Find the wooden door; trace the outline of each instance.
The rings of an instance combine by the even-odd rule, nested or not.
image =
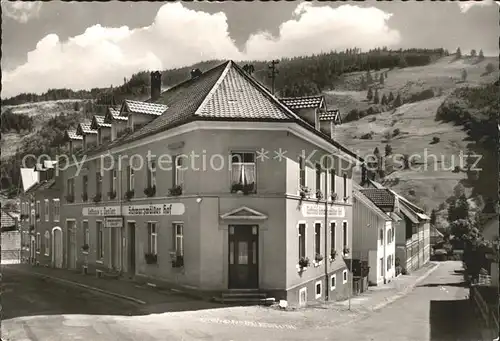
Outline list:
[[[231,289],[257,289],[259,281],[258,278],[258,226],[254,225],[234,225],[229,227],[229,253],[228,257],[229,267],[229,280],[228,287]]]
[[[76,223],[74,222],[70,222],[68,226],[68,268],[71,269],[76,269],[77,246],[76,242]]]
[[[136,263],[135,254],[135,223],[129,221],[128,226],[128,252],[127,257],[128,267],[128,271],[130,275],[135,275],[135,267]]]

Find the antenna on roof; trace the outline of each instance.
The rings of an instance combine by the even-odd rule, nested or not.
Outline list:
[[[279,64],[279,60],[272,60],[268,67],[270,68],[269,78],[271,78],[272,84],[272,90],[271,92],[274,96],[275,84],[275,78],[279,71],[280,70],[276,69],[276,65]]]

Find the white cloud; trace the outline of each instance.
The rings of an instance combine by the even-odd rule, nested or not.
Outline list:
[[[293,19],[283,23],[280,27],[278,37],[273,37],[267,32],[252,35],[247,42],[245,51],[248,55],[258,59],[271,59],[277,56],[286,57],[331,51],[335,49],[341,50],[355,46],[362,49],[385,46],[390,46],[400,42],[399,32],[388,27],[387,22],[392,15],[374,7],[363,8],[351,5],[343,5],[337,8],[326,6],[314,6],[310,3],[301,3],[295,10]]]
[[[21,23],[26,23],[31,19],[37,17],[39,13],[42,6],[43,2],[39,1],[28,2],[22,1],[2,1],[1,5],[2,9],[2,13],[11,18]]]
[[[209,59],[264,59],[311,54],[334,49],[343,49],[355,46],[364,49],[379,46],[397,44],[400,40],[399,32],[389,29],[387,22],[391,15],[376,8],[362,8],[350,5],[344,5],[337,8],[315,6],[300,4],[295,11],[293,19],[282,24],[277,38],[265,32],[254,34],[247,41],[244,52],[239,51],[229,34],[226,14],[222,13],[211,14],[187,9],[180,3],[167,3],[160,8],[152,25],[132,30],[126,26],[111,28],[98,25],[87,28],[85,32],[62,43],[57,35],[51,33],[39,41],[34,50],[28,53],[27,62],[11,71],[4,71],[2,97],[8,97],[23,92],[43,92],[50,88],[88,89],[94,87],[106,87],[112,84],[121,84],[123,78],[142,70],[164,69],[183,66]]]
[[[482,7],[493,5],[495,3],[500,6],[500,3],[496,1],[492,0],[473,1],[471,0],[472,1],[462,2],[457,2],[461,12],[464,13],[468,12],[473,6]]]

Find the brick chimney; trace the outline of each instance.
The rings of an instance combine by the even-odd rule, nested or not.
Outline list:
[[[202,71],[198,68],[191,70],[190,75],[191,73],[191,79],[193,79],[198,77],[202,75]]]
[[[150,91],[151,95],[151,99],[154,101],[158,99],[160,96],[161,92],[162,80],[162,76],[160,72],[159,71],[155,71],[150,73],[151,79],[150,84],[151,82],[151,87]]]

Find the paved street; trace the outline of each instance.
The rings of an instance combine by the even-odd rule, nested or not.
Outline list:
[[[2,325],[4,339],[11,341],[34,340],[38,341],[67,340],[181,340],[347,340],[441,341],[482,340],[475,332],[474,324],[468,316],[470,309],[465,298],[469,290],[460,285],[462,277],[454,271],[461,268],[460,262],[445,262],[415,288],[412,292],[378,311],[366,314],[356,313],[362,309],[356,308],[350,312],[341,304],[321,309],[316,308],[294,311],[282,311],[260,307],[238,307],[176,312],[138,316],[125,316],[142,314],[146,309],[130,302],[102,295],[24,275],[14,275],[4,271],[5,291],[3,296],[4,314]]]

